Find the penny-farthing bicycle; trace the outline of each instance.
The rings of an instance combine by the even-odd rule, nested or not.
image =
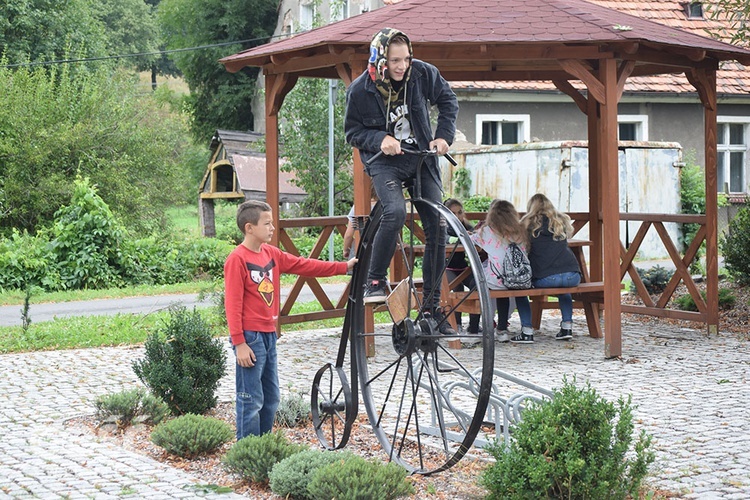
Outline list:
[[[365,332],[365,308],[363,298],[372,252],[372,242],[381,222],[382,210],[379,202],[373,209],[362,231],[350,291],[336,364],[326,363],[314,376],[311,397],[313,423],[320,442],[329,449],[341,449],[347,442],[358,412],[360,394],[372,429],[389,458],[414,473],[430,474],[447,469],[459,461],[472,446],[485,420],[493,379],[494,349],[493,312],[480,259],[464,227],[450,210],[441,204],[421,198],[419,181],[413,186],[406,186],[411,195],[407,228],[414,229],[415,209],[422,215],[431,211],[439,213],[454,236],[447,241],[444,259],[436,259],[433,275],[442,282],[445,319],[449,318],[459,309],[471,304],[474,311],[480,312],[483,333],[478,343],[468,344],[471,335],[460,333],[455,336],[441,335],[435,320],[422,314],[422,304],[431,304],[432,297],[423,297],[420,280],[415,277],[414,255],[418,253],[419,242],[414,240],[414,231],[399,244],[397,253],[407,271],[407,276],[387,301],[393,324],[388,328],[377,326],[375,333]],[[456,252],[464,252],[469,266],[450,281],[445,266]],[[435,151],[403,151],[420,157],[416,178],[420,180],[420,171],[425,159]],[[373,339],[375,346],[375,356],[367,356],[366,344]],[[349,377],[344,369],[348,353]]]

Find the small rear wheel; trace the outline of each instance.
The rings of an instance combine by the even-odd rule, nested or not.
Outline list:
[[[320,443],[329,450],[339,449],[345,446],[348,440],[355,415],[352,393],[343,368],[327,363],[317,371],[314,377],[311,396],[311,410],[313,425]]]

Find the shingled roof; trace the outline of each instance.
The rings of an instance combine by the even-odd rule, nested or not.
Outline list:
[[[483,43],[505,49],[507,54],[497,54],[497,61],[515,58],[513,49],[542,44],[548,48],[552,44],[572,49],[581,44],[598,46],[600,50],[620,50],[624,53],[645,49],[664,55],[668,53],[683,55],[693,61],[707,58],[719,61],[738,59],[750,63],[750,52],[692,31],[687,31],[607,7],[627,4],[630,12],[641,12],[637,5],[656,2],[623,2],[613,1],[592,3],[584,0],[440,0],[406,0],[334,23],[285,39],[244,51],[221,60],[231,72],[246,66],[265,66],[277,57],[280,63],[308,56],[317,49],[328,47],[331,59],[352,49],[358,54],[366,54],[372,33],[385,26],[400,28],[409,35],[418,56],[439,66],[443,72],[449,71],[452,60],[455,71],[460,71],[463,67],[456,63],[455,50]],[[513,71],[504,74],[500,64],[493,80],[508,80]],[[526,69],[522,79],[546,79],[542,72],[537,77]],[[639,69],[642,74],[657,74],[663,72],[663,68]],[[301,71],[299,76],[321,76],[322,67],[306,75]],[[660,64],[680,63],[663,59]],[[296,61],[301,69],[306,65],[303,61]]]

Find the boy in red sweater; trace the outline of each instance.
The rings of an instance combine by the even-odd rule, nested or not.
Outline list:
[[[226,316],[232,344],[236,358],[236,435],[238,440],[250,435],[259,435],[271,431],[280,399],[277,369],[276,332],[276,323],[279,313],[280,289],[280,273],[289,273],[312,277],[320,277],[346,274],[358,260],[353,258],[347,262],[328,262],[294,256],[268,244],[271,240],[274,230],[271,206],[264,202],[251,200],[240,204],[237,214],[237,223],[244,236],[244,241],[229,254],[224,267]]]

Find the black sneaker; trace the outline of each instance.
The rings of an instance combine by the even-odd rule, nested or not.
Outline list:
[[[572,331],[571,329],[567,329],[561,328],[559,332],[556,336],[556,340],[568,340],[572,338]]]
[[[363,300],[363,303],[367,304],[374,303],[384,303],[386,299],[387,295],[385,287],[385,281],[381,280],[372,280],[366,287]]]
[[[534,338],[533,334],[528,334],[522,333],[518,335],[511,338],[510,341],[511,343],[530,344],[534,343]]]
[[[457,332],[453,328],[446,317],[441,310],[437,309],[432,313],[432,317],[438,325],[438,331],[443,335],[447,335],[456,336]]]

